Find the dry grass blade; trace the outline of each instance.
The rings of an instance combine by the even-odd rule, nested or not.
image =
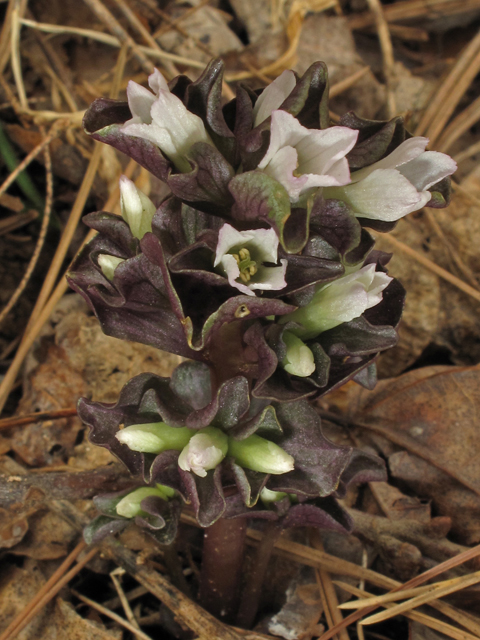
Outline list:
[[[91,39],[114,47],[122,47],[121,43],[117,37],[91,29],[77,28],[64,25],[57,25],[37,22],[29,19],[24,19],[20,22],[26,26],[48,33],[59,35],[64,34],[70,34]],[[140,45],[137,45],[138,50],[156,60],[169,60],[175,63],[184,65],[192,68],[205,69],[205,63],[167,52]]]
[[[480,141],[478,141],[471,145],[464,150],[455,155],[454,159],[458,164],[463,161],[479,153],[480,153]]]
[[[445,130],[439,140],[436,146],[437,149],[442,152],[447,153],[454,143],[467,131],[480,120],[480,97],[479,97],[474,101],[456,117],[452,121]]]
[[[18,213],[7,217],[0,220],[0,236],[11,233],[11,232],[24,226],[37,219],[39,216],[38,212],[34,210],[31,210],[24,213]]]
[[[329,92],[329,97],[332,98],[337,96],[347,90],[368,73],[371,67],[366,66],[352,74],[352,75],[339,82],[336,83],[330,87]]]
[[[2,195],[13,183],[21,172],[25,170],[28,165],[45,149],[52,140],[58,136],[65,123],[59,122],[53,125],[49,133],[22,161],[3,183],[0,187],[0,195]]]
[[[407,0],[397,2],[394,4],[385,6],[384,11],[386,19],[389,23],[433,15],[438,18],[444,17],[450,15],[461,14],[480,9],[480,0]],[[366,12],[349,17],[348,21],[350,28],[354,30],[364,28],[374,24],[374,18],[371,14]]]
[[[65,573],[78,556],[86,547],[86,543],[82,540],[69,555],[28,605],[10,624],[3,632],[0,636],[0,640],[8,640],[18,634],[30,621],[60,590],[70,579],[74,577],[93,556],[99,549],[91,549],[74,568],[67,573]]]
[[[122,587],[120,581],[118,577],[125,573],[123,569],[117,568],[109,574],[116,590],[122,606],[124,610],[126,616],[132,628],[136,630],[142,632],[137,621],[130,606],[130,604]],[[134,631],[132,631],[137,638],[141,638],[143,637],[142,633],[137,633]]]
[[[37,324],[39,319],[43,318],[42,311],[54,285],[74,233],[76,229],[97,170],[102,151],[100,143],[96,143],[95,148],[67,224],[65,228],[35,306],[26,330],[24,339],[13,361],[0,385],[0,411],[2,410],[12,387],[16,379],[24,358],[33,341],[28,340],[28,336]],[[26,352],[23,345],[29,344]],[[42,321],[41,327],[48,318]]]
[[[109,537],[102,545],[102,549],[120,566],[168,607],[176,617],[182,620],[191,630],[202,638],[210,640],[216,639],[221,640],[240,640],[242,636],[203,609],[170,583],[166,578],[155,571],[143,565],[137,563],[137,556]]]
[[[459,579],[453,579],[448,581],[442,586],[440,586],[426,593],[417,596],[405,602],[395,605],[387,611],[376,614],[367,618],[360,623],[363,625],[370,625],[411,610],[424,604],[429,603],[433,600],[450,594],[480,582],[480,571],[464,576]]]
[[[477,301],[480,302],[480,292],[449,272],[435,264],[435,263],[416,251],[412,248],[390,235],[384,234],[384,239],[397,249],[402,252],[408,255],[427,268]]]
[[[11,35],[11,25],[12,15],[16,0],[9,0],[6,12],[4,17],[4,21],[0,35],[0,75],[2,74],[9,60],[11,49],[10,45]]]
[[[409,611],[405,613],[405,617],[418,622],[430,628],[438,631],[456,640],[478,640],[478,636],[469,633],[463,630],[425,614],[415,611]],[[365,591],[356,588],[351,585],[339,581],[335,581],[335,584],[353,595],[360,597],[367,597],[373,595]],[[384,605],[387,609],[395,605],[386,604]],[[324,636],[320,636],[319,640],[323,640]]]
[[[330,574],[323,569],[315,569],[316,577],[322,603],[327,621],[328,627],[332,628],[343,621],[343,617],[339,608],[339,604],[337,596]],[[311,534],[311,542],[313,547],[321,552],[325,551],[317,529]],[[349,640],[349,636],[346,630],[342,629],[337,636],[338,640]]]
[[[72,589],[72,593],[80,600],[103,615],[107,616],[128,630],[138,638],[144,640],[152,640],[150,636],[149,636],[120,616],[109,609]]]
[[[151,62],[139,48],[136,42],[130,36],[107,8],[103,4],[100,0],[83,0],[97,17],[118,40],[122,44],[127,45],[145,72],[150,75],[153,71],[153,66]]]
[[[27,285],[36,266],[45,241],[46,236],[50,220],[53,203],[53,176],[51,159],[48,144],[44,148],[45,163],[46,171],[46,198],[43,218],[39,234],[35,248],[23,277],[9,301],[0,314],[0,325],[8,315],[18,300]]]
[[[393,83],[394,79],[394,66],[395,62],[391,38],[387,22],[385,18],[382,5],[379,0],[367,0],[368,6],[375,17],[375,21],[381,48],[383,61],[383,69],[387,87],[387,108],[390,119],[396,114],[395,96]]]
[[[17,416],[0,420],[0,431],[12,428],[16,426],[20,426],[37,422],[63,418],[76,415],[77,411],[75,407],[45,412],[37,412],[21,416]]]
[[[20,51],[20,18],[22,18],[26,7],[26,0],[16,0],[11,16],[11,33],[10,37],[11,53],[11,65],[20,104],[23,109],[28,108],[27,98],[25,88],[23,81],[21,60]]]
[[[480,68],[480,31],[465,48],[445,80],[441,83],[437,92],[425,112],[414,135],[428,135],[433,146],[463,95]]]

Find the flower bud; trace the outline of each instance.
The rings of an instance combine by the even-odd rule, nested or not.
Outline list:
[[[369,264],[354,272],[318,288],[311,301],[305,306],[299,308],[292,313],[282,316],[279,321],[281,324],[291,321],[301,324],[303,327],[289,330],[301,339],[310,339],[325,331],[361,316],[364,311],[380,303],[382,299],[382,291],[391,283],[392,278],[382,272],[376,272],[374,264]]]
[[[259,436],[254,434],[241,441],[234,440],[231,436],[228,439],[228,454],[234,458],[236,463],[240,466],[252,470],[276,475],[286,473],[294,469],[294,458],[276,444]]]
[[[113,281],[115,269],[121,263],[125,261],[124,259],[115,256],[104,254],[99,254],[97,258],[98,265],[99,265],[103,273],[108,280]]]
[[[178,461],[179,467],[185,471],[191,471],[201,477],[205,477],[208,470],[216,468],[225,457],[228,449],[228,437],[221,430],[211,427],[206,427],[193,436],[180,454]]]
[[[263,503],[267,506],[272,503],[280,501],[288,495],[287,493],[283,492],[272,491],[264,487],[260,494],[260,498]]]
[[[129,226],[133,236],[141,240],[146,233],[152,231],[152,220],[157,208],[148,197],[136,187],[134,183],[125,176],[121,176],[120,181],[120,201],[122,216]]]
[[[168,487],[164,487],[163,485],[157,484],[156,487],[141,487],[131,492],[122,498],[118,503],[116,507],[117,514],[126,518],[132,518],[143,513],[141,507],[141,502],[146,498],[152,496],[159,497],[164,500],[168,500],[168,497],[171,497],[173,490]]]
[[[131,450],[140,452],[157,454],[167,450],[174,450],[181,451],[187,444],[196,431],[185,427],[177,428],[171,427],[163,422],[142,424],[128,426],[117,433],[116,437],[122,444],[126,444]]]
[[[301,377],[306,377],[311,375],[316,369],[312,351],[308,348],[302,340],[289,331],[285,331],[282,337],[287,349],[286,354],[280,365],[289,373]]]

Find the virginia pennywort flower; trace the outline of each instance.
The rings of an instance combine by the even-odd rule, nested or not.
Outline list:
[[[178,170],[185,173],[191,171],[191,166],[186,157],[189,150],[196,142],[212,143],[201,118],[189,111],[178,97],[171,93],[161,73],[157,71],[149,78],[150,86],[155,90],[155,96],[135,83],[129,83],[127,90],[127,97],[133,118],[125,123],[122,128],[123,133],[148,140],[160,148],[163,153],[174,163]]]
[[[278,320],[281,324],[291,321],[301,324],[303,328],[294,328],[289,330],[301,339],[310,339],[325,331],[361,316],[364,311],[379,304],[382,299],[382,292],[393,279],[382,272],[376,272],[374,263],[363,267],[357,271],[318,288],[310,302],[292,313],[283,316]]]
[[[323,130],[311,129],[302,126],[299,121],[290,114],[280,109],[272,112],[270,144],[266,154],[257,167],[282,184],[287,191],[292,202],[296,202],[304,192],[315,187],[330,187],[344,185],[350,183],[350,172],[346,155],[354,147],[359,132],[346,127],[334,126]]]
[[[287,266],[287,260],[282,259],[277,267],[279,239],[274,229],[259,229],[244,231],[238,231],[229,224],[225,224],[219,232],[214,264],[215,268],[227,277],[229,284],[247,295],[255,296],[255,290],[280,290],[286,286],[285,274]]]
[[[324,197],[340,199],[350,206],[357,216],[366,218],[392,222],[427,205],[432,196],[429,189],[444,178],[453,174],[457,167],[456,162],[446,154],[432,151],[424,151],[429,139],[422,137],[413,137],[403,142],[391,153],[382,160],[351,174],[352,183],[346,186],[325,190]]]
[[[216,468],[225,457],[228,450],[228,437],[220,430],[213,427],[206,427],[192,437],[180,454],[178,460],[178,464],[181,469],[185,471],[190,471],[201,477],[205,477],[208,471]]]

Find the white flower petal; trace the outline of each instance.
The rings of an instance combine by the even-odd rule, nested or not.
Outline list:
[[[299,142],[312,132],[300,124],[299,121],[290,114],[281,110],[277,110],[272,112],[271,127],[271,133],[270,144],[266,154],[257,168],[264,169],[280,149],[287,146],[296,147]]]
[[[258,268],[257,274],[255,274],[255,280],[249,285],[251,290],[263,290],[267,291],[272,290],[281,290],[287,285],[285,277],[288,262],[284,259],[279,260],[282,265],[274,267],[260,266]]]
[[[125,134],[146,139],[159,147],[174,163],[181,172],[188,172],[191,168],[189,163],[185,156],[192,145],[199,141],[212,144],[202,121],[198,116],[188,111],[180,99],[170,92],[161,89],[150,110],[151,124],[126,123],[122,129]]]
[[[153,73],[148,77],[148,83],[156,97],[162,89],[168,92],[170,91],[166,80],[159,70],[155,68]]]
[[[98,265],[99,265],[104,275],[108,280],[113,281],[114,277],[115,270],[119,264],[125,261],[125,259],[114,256],[106,254],[99,254],[97,258]]]
[[[150,111],[155,99],[155,97],[149,90],[133,81],[129,81],[126,89],[128,105],[132,114],[132,118],[124,124],[127,125],[137,123],[143,123],[148,124],[152,122]]]
[[[246,235],[248,239],[248,247],[252,253],[253,259],[264,262],[276,263],[278,258],[278,251],[279,239],[274,229],[270,228],[271,229],[259,229],[246,231],[239,233],[246,234],[251,234],[250,238]]]
[[[351,206],[355,214],[361,217],[386,221],[395,221],[411,212],[419,210],[430,200],[431,196],[429,192],[418,193],[417,189],[396,169],[377,169],[360,182],[354,183],[342,188],[336,189],[334,197],[341,199]]]
[[[229,254],[225,254],[221,259],[219,264],[227,278],[229,283],[232,287],[236,288],[243,293],[247,295],[253,296],[255,295],[252,289],[248,286],[237,280],[240,275],[240,271],[237,263],[233,256]]]
[[[205,477],[208,470],[216,468],[224,458],[228,450],[228,437],[217,428],[207,427],[199,433],[193,436],[185,447],[181,452],[178,459],[178,464],[181,469],[185,471],[191,471],[201,477]]]
[[[408,163],[403,165],[399,170],[419,191],[425,191],[444,178],[453,174],[457,168],[456,162],[449,156],[439,152],[431,151],[427,151]]]
[[[152,220],[156,211],[156,207],[147,196],[136,187],[134,183],[125,176],[121,176],[120,181],[120,201],[122,217],[128,223],[133,236],[140,239],[148,232],[152,231]]]
[[[236,246],[243,246],[245,243],[253,238],[254,231],[246,231],[240,232],[226,222],[221,228],[219,232],[215,258],[214,267],[218,266],[224,255]]]
[[[345,157],[348,152],[354,147],[358,136],[358,131],[343,127],[338,126],[328,128],[324,130],[310,130],[310,134],[297,144],[296,148],[298,153],[298,172],[304,174],[326,174],[330,168],[339,160]]]
[[[296,80],[294,72],[286,69],[282,74],[275,79],[272,83],[265,88],[256,101],[253,111],[254,121],[254,127],[256,127],[270,116],[272,112],[280,107],[296,86]]]
[[[424,153],[429,140],[424,137],[412,137],[402,143],[391,153],[381,160],[352,174],[352,181],[355,182],[364,178],[369,175],[374,171],[378,169],[394,169],[411,161]]]

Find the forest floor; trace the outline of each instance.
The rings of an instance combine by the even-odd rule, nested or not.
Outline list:
[[[0,504],[0,640],[175,638],[264,639],[275,636],[291,640],[367,638],[424,640],[480,638],[480,441],[477,418],[480,413],[480,0],[220,0],[0,0],[0,231]],[[86,237],[82,214],[98,210],[119,212],[118,177],[125,172],[153,199],[165,196],[165,187],[138,165],[86,136],[81,125],[85,109],[97,96],[124,98],[129,78],[143,84],[155,65],[169,79],[182,72],[194,79],[213,56],[225,60],[224,97],[231,100],[240,81],[258,90],[290,67],[301,75],[314,61],[323,60],[329,68],[332,123],[350,109],[365,118],[386,120],[401,114],[411,134],[429,137],[430,149],[450,154],[458,163],[451,204],[444,210],[425,209],[402,219],[391,234],[377,237],[378,247],[393,254],[388,272],[400,279],[408,292],[398,345],[379,359],[380,381],[372,392],[350,383],[317,402],[327,437],[381,454],[388,464],[389,480],[351,489],[343,502],[354,518],[355,530],[351,537],[302,531],[280,538],[275,548],[256,628],[249,632],[218,621],[200,607],[195,598],[201,553],[202,534],[186,510],[176,548],[161,548],[133,525],[113,544],[111,540],[89,549],[82,540],[81,529],[95,513],[90,499],[97,491],[117,488],[122,480],[109,452],[90,444],[74,409],[80,396],[113,403],[123,385],[134,375],[149,370],[167,376],[180,360],[175,356],[105,336],[81,299],[69,292],[63,273]],[[385,614],[373,627],[366,620],[373,609],[340,609],[337,605],[373,595]],[[381,595],[398,588],[413,589],[401,609]],[[249,549],[259,545],[261,530],[248,529]]]

